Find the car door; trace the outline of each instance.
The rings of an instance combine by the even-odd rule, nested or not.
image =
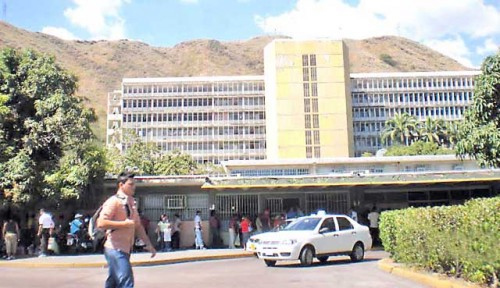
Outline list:
[[[337,252],[337,248],[339,240],[339,235],[336,228],[335,221],[333,217],[326,217],[323,221],[319,228],[318,233],[324,228],[325,228],[323,233],[318,234],[318,237],[314,240],[316,240],[315,248],[317,254],[326,254],[333,253]]]
[[[347,251],[351,251],[356,241],[357,237],[357,233],[352,224],[346,217],[336,216],[336,222],[338,233],[337,231],[338,237],[338,242],[339,248],[341,252]]]

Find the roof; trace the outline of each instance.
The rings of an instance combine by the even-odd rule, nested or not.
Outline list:
[[[449,76],[453,77],[462,76],[475,76],[480,74],[480,71],[474,70],[468,70],[464,71],[442,71],[420,72],[393,72],[371,73],[351,73],[350,76],[352,78],[402,78],[407,77],[405,78],[412,77],[440,77]]]
[[[205,183],[202,187],[204,189],[246,189],[257,188],[261,189],[290,188],[315,187],[329,187],[336,186],[340,187],[363,186],[396,185],[429,184],[457,183],[476,182],[491,182],[500,181],[500,169],[487,169],[482,170],[454,171],[396,173],[364,174],[317,175],[297,176],[261,177],[228,177],[217,179],[211,178],[212,184]]]
[[[319,164],[323,165],[328,164],[371,164],[394,163],[417,162],[423,163],[424,162],[434,162],[465,161],[473,161],[475,160],[467,159],[461,160],[452,154],[447,155],[429,155],[407,156],[359,157],[339,157],[331,158],[309,159],[290,159],[268,160],[231,160],[222,162],[223,166],[230,167],[248,167],[254,170],[259,166],[263,167],[266,166],[297,165],[310,165]]]

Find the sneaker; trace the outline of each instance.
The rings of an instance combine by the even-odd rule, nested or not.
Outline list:
[[[206,250],[208,248],[204,247],[200,247],[200,250]]]
[[[10,256],[9,256],[5,259],[8,260],[12,260],[14,258]]]
[[[42,255],[41,253],[38,257],[40,258],[45,257],[48,255],[42,253]]]

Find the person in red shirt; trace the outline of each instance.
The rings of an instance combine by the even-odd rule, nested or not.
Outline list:
[[[243,216],[241,222],[240,221],[240,226],[242,234],[242,243],[240,243],[243,249],[247,248],[246,247],[246,244],[250,236],[251,222],[248,218],[247,216]]]

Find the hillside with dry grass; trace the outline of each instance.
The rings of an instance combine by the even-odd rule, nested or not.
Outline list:
[[[33,49],[40,52],[54,55],[59,63],[78,77],[79,83],[78,96],[86,98],[86,105],[95,109],[99,119],[94,129],[100,140],[104,139],[106,117],[107,93],[120,88],[121,78],[130,77],[215,76],[248,75],[262,75],[264,70],[263,61],[263,47],[278,37],[264,36],[242,41],[221,42],[216,40],[196,40],[183,42],[172,47],[153,47],[141,42],[124,40],[116,41],[67,41],[42,33],[26,31],[0,21],[0,48],[10,47],[24,49]],[[374,72],[464,70],[468,69],[455,61],[421,44],[404,38],[387,36],[362,40],[344,40],[349,48],[350,68],[352,73]]]

